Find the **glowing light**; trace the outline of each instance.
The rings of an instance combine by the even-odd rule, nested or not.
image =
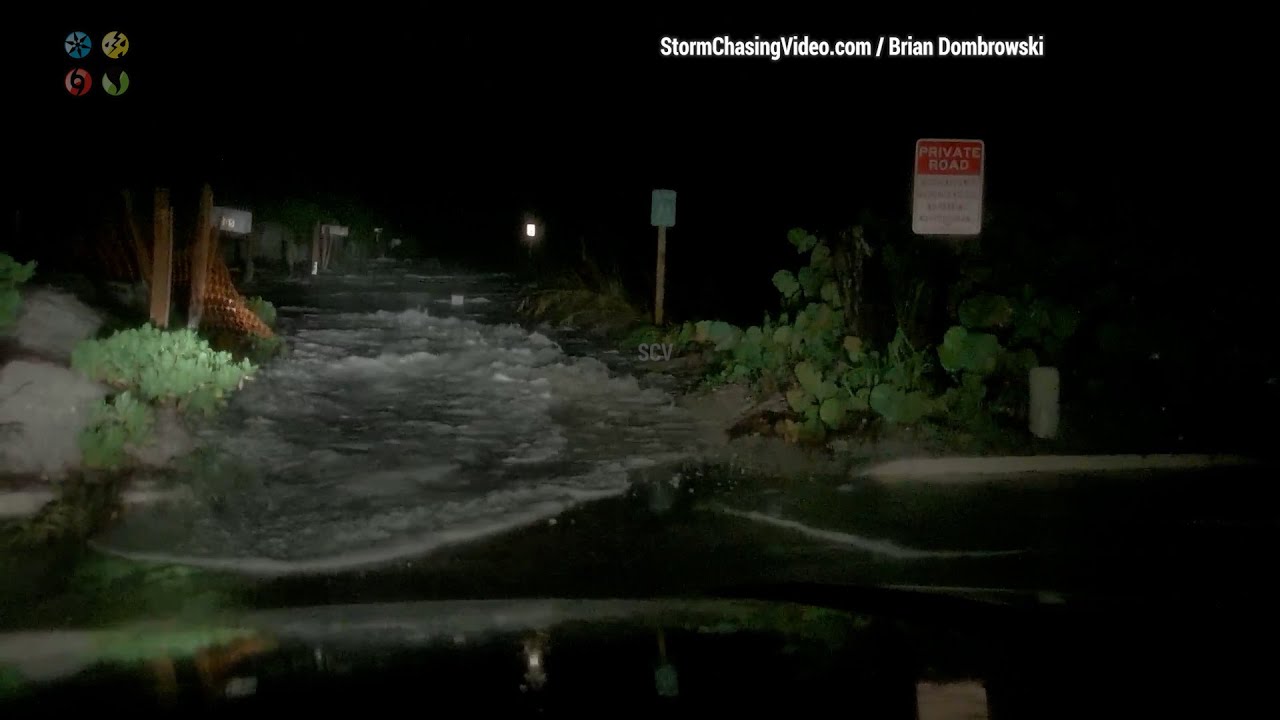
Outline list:
[[[526,237],[532,238],[536,236],[536,224],[532,223],[527,223],[525,227],[525,231]]]

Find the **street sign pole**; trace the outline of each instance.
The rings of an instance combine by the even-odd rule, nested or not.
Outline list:
[[[652,194],[651,209],[651,225],[658,227],[657,246],[657,260],[655,290],[654,321],[655,325],[662,326],[664,318],[666,250],[666,229],[675,225],[676,192],[672,190],[655,189]]]
[[[657,256],[655,302],[654,323],[660,327],[663,323],[665,292],[666,237],[666,226],[658,226]]]

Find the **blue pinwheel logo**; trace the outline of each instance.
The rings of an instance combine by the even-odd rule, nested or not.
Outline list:
[[[83,32],[73,31],[66,38],[64,42],[64,48],[70,57],[74,59],[81,59],[88,55],[92,48],[92,44],[87,34]]]

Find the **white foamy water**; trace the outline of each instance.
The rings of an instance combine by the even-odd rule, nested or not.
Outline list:
[[[203,432],[213,469],[191,480],[198,500],[190,505],[133,512],[99,546],[128,556],[263,573],[327,571],[416,556],[445,544],[474,539],[553,516],[577,503],[622,493],[633,469],[686,457],[693,450],[691,422],[662,391],[641,388],[634,378],[614,375],[598,360],[569,357],[549,338],[511,325],[412,309],[403,311],[333,312],[301,316],[289,341],[291,351],[238,393],[214,427]]]

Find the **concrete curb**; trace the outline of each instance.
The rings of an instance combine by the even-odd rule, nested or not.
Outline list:
[[[1153,455],[1054,455],[1032,456],[920,458],[895,460],[874,465],[862,471],[859,476],[887,482],[902,481],[922,481],[938,483],[983,481],[998,476],[1033,474],[1100,473],[1158,470],[1186,470],[1219,467],[1237,467],[1257,464],[1255,460],[1239,456],[1157,454]]]

